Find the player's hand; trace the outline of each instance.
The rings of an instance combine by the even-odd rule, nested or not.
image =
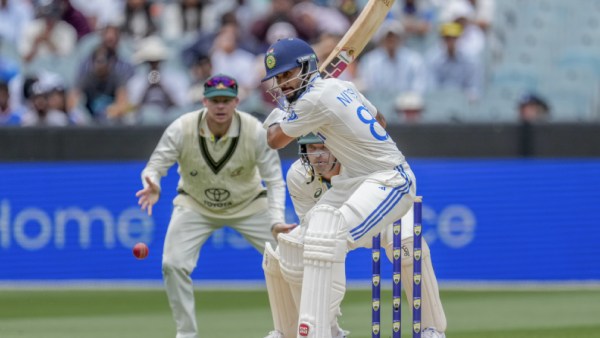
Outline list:
[[[273,236],[277,241],[277,236],[281,233],[288,233],[298,225],[296,224],[277,223],[272,226],[271,231]]]
[[[143,189],[138,191],[135,196],[139,198],[138,203],[141,207],[142,210],[147,210],[148,215],[152,216],[152,208],[154,204],[158,201],[160,194],[160,190],[158,186],[151,181],[149,177],[145,177],[145,182],[146,180],[147,186]]]

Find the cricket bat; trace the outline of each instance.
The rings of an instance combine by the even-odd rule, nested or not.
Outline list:
[[[369,0],[367,4],[347,32],[319,68],[319,71],[323,78],[333,77],[337,78],[347,67],[351,63],[357,58],[382,23],[393,4],[395,0]]]

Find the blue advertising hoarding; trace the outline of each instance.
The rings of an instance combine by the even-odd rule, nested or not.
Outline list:
[[[600,280],[600,223],[597,211],[600,207],[600,160],[485,160],[415,159],[410,162],[417,177],[419,194],[424,196],[423,221],[425,237],[430,245],[436,274],[441,281],[573,281]],[[143,162],[55,163],[34,163],[0,163],[0,281],[131,280],[161,280],[160,262],[164,237],[169,220],[177,179],[175,167],[163,181],[163,193],[151,218],[139,209],[134,193],[141,188],[140,173],[144,166]],[[263,278],[260,255],[236,233],[228,228],[215,233],[203,247],[197,269],[193,274],[194,280],[259,280]],[[370,277],[370,252],[360,248],[347,257],[347,274],[349,279],[364,280]],[[139,241],[149,243],[150,255],[145,261],[136,260],[131,253],[132,246]],[[295,221],[293,210],[288,199],[287,221]],[[284,161],[284,173],[292,162]]]

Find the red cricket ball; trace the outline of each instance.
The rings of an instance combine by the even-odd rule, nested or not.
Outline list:
[[[132,252],[133,250],[133,255],[138,259],[144,259],[148,256],[149,252],[148,246],[144,243],[140,242],[134,245]]]

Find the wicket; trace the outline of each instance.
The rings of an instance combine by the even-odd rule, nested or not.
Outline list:
[[[413,324],[412,326],[413,338],[421,338],[421,282],[422,230],[422,196],[416,196],[413,207],[414,212],[413,247],[413,295],[412,308]],[[401,338],[401,221],[397,220],[393,225],[393,307],[392,338]],[[380,271],[381,264],[380,259],[381,250],[380,235],[373,237],[372,250],[372,338],[380,338],[380,284],[381,280]]]

